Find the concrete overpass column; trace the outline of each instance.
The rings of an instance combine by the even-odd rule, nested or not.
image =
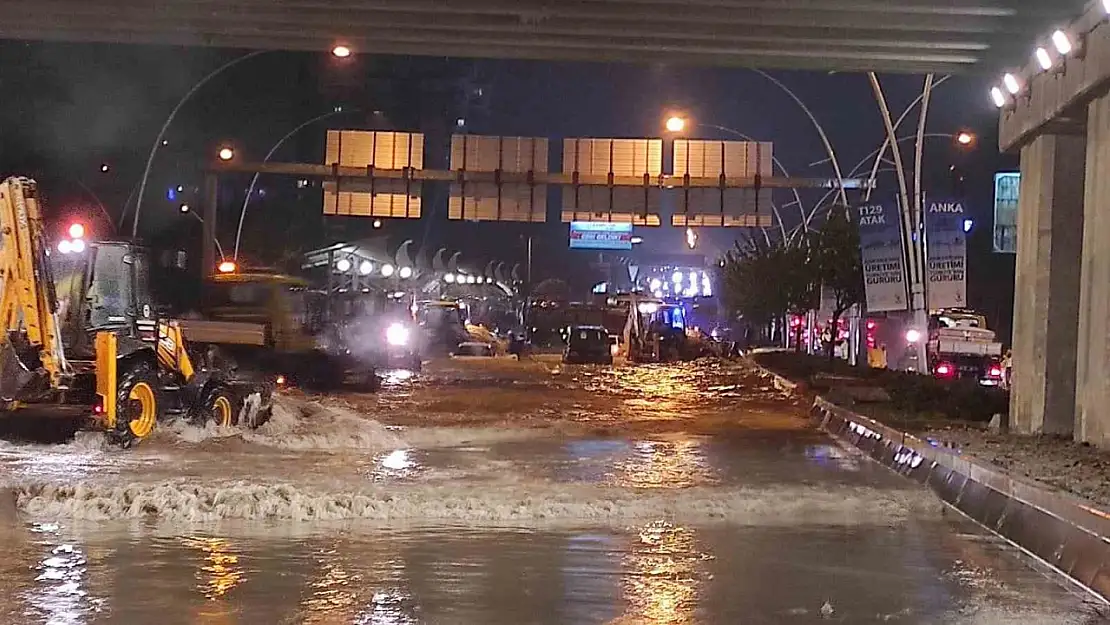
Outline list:
[[[1010,410],[1011,427],[1018,433],[1030,434],[1045,433],[1071,436],[1075,419],[1076,385],[1077,329],[1080,284],[1079,270],[1083,237],[1085,141],[1082,136],[1042,135],[1022,149],[1013,337],[1013,381]],[[1110,254],[1110,244],[1104,245]]]
[[[1079,302],[1079,342],[1077,355],[1076,424],[1075,439],[1110,448],[1110,339],[1110,236],[1110,165],[1110,96],[1104,95],[1090,103],[1088,109],[1084,227],[1081,272],[1081,294]]]

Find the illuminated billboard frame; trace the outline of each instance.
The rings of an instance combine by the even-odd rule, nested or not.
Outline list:
[[[632,240],[633,224],[629,222],[594,222],[572,221],[569,227],[569,248],[574,249],[613,250],[631,250],[633,246]]]
[[[1017,232],[1018,204],[1020,192],[1020,172],[997,172],[994,177],[993,220],[993,251],[997,253],[1017,253]]]

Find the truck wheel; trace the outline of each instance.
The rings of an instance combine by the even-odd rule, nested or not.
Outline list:
[[[221,427],[231,427],[238,424],[240,406],[238,401],[228,388],[217,388],[209,394],[204,406],[204,410],[207,420],[212,422]]]
[[[149,436],[154,430],[161,415],[161,403],[159,395],[159,384],[157,375],[152,366],[145,362],[136,362],[120,376],[117,393],[117,417],[115,429],[109,432],[109,437],[118,444],[126,448]]]

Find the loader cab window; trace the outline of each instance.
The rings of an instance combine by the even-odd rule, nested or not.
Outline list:
[[[136,308],[134,312],[138,318],[152,318],[156,316],[155,303],[151,293],[150,260],[146,253],[133,251],[130,255],[132,260],[132,266],[135,280],[131,282]]]
[[[122,324],[128,321],[127,316],[132,299],[130,275],[134,261],[126,248],[106,245],[96,247],[91,279],[86,296],[88,307],[89,326],[93,328]]]

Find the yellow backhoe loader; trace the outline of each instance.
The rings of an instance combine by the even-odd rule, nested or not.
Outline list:
[[[187,343],[180,321],[157,318],[157,308],[150,298],[150,269],[146,250],[130,242],[106,241],[52,248],[44,232],[35,182],[25,178],[10,178],[0,183],[0,319],[4,325],[0,338],[0,413],[18,411],[86,414],[116,442],[126,447],[152,434],[158,422],[173,415],[196,421],[212,420],[222,425],[235,425],[243,417],[245,426],[256,426],[269,415],[271,386],[267,381],[251,377],[221,363],[212,346]]]

